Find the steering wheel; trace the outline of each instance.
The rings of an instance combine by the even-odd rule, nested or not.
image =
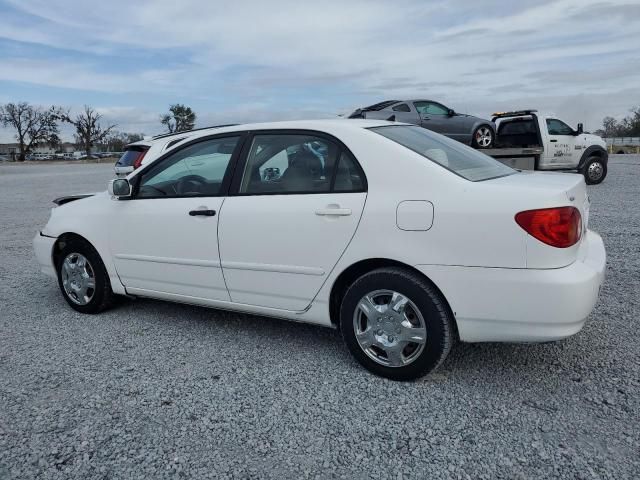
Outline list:
[[[174,188],[178,195],[197,194],[202,193],[201,187],[205,186],[207,184],[207,180],[203,177],[199,175],[188,175],[179,179]]]

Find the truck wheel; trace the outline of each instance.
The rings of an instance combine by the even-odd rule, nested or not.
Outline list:
[[[606,162],[603,162],[601,158],[597,156],[591,156],[586,162],[581,171],[585,178],[585,182],[590,185],[600,184],[605,178],[607,174],[607,166]]]
[[[473,134],[472,141],[472,146],[475,148],[491,148],[494,143],[495,135],[493,129],[486,125],[482,125],[477,128]]]

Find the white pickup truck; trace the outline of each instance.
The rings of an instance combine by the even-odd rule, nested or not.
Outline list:
[[[482,152],[514,168],[525,170],[558,170],[577,171],[584,175],[587,184],[599,184],[606,178],[608,157],[605,141],[598,136],[583,132],[582,124],[578,124],[576,131],[558,118],[551,116],[538,114],[536,110],[523,110],[519,111],[494,113],[492,120],[496,127],[496,148],[483,149]]]

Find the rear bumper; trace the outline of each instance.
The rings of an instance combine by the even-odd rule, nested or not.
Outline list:
[[[56,279],[56,273],[54,268],[52,254],[54,245],[57,239],[52,237],[45,236],[38,232],[33,239],[33,245],[36,258],[42,272]]]
[[[439,287],[448,301],[456,318],[460,339],[467,342],[540,342],[562,339],[580,331],[594,307],[604,278],[606,263],[606,255],[602,238],[596,233],[589,230],[579,249],[577,261],[566,267],[554,269],[517,269],[418,265],[417,267]]]

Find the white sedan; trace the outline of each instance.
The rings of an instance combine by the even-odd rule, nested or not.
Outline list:
[[[604,277],[605,251],[601,237],[587,228],[589,203],[582,175],[573,174],[518,172],[477,151],[420,127],[383,121],[326,120],[243,125],[202,132],[126,177],[111,181],[106,192],[54,207],[50,220],[33,242],[42,271],[56,278],[66,302],[77,311],[93,314],[111,306],[115,295],[147,297],[251,313],[340,328],[348,348],[361,364],[378,375],[407,380],[426,374],[442,362],[456,339],[466,342],[530,342],[556,340],[578,333],[594,306]]]

